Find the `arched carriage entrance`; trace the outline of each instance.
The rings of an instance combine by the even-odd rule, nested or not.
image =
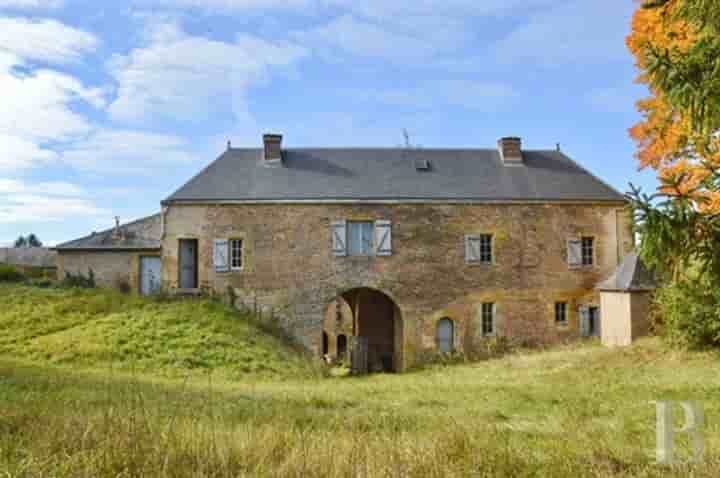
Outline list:
[[[389,296],[377,290],[369,288],[356,288],[343,293],[332,301],[327,307],[323,334],[327,334],[329,342],[328,354],[336,360],[350,362],[353,348],[363,343],[367,343],[367,367],[369,372],[392,371],[400,371],[402,367],[402,345],[403,341],[402,330],[402,320],[399,308]]]

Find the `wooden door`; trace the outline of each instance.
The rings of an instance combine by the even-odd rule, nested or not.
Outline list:
[[[179,281],[179,287],[182,289],[195,289],[198,287],[197,274],[197,239],[181,239],[179,242],[179,272],[180,276]]]

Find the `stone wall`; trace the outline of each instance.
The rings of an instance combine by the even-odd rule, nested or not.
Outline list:
[[[437,321],[445,316],[455,321],[458,349],[468,352],[479,346],[485,340],[480,333],[480,306],[484,301],[497,304],[498,334],[529,343],[551,343],[579,337],[577,308],[582,305],[600,305],[594,286],[613,272],[621,257],[633,247],[629,220],[621,205],[516,205],[415,205],[267,204],[263,205],[171,205],[166,212],[166,234],[163,240],[163,284],[170,289],[178,287],[178,239],[187,238],[199,239],[199,287],[224,294],[228,287],[234,288],[240,302],[278,317],[289,331],[311,350],[321,351],[323,323],[327,308],[339,293],[362,286],[380,290],[397,303],[401,313],[404,366],[408,366],[436,348],[435,329]],[[393,254],[388,257],[335,257],[332,252],[330,223],[336,220],[392,220]],[[213,266],[213,239],[244,239],[244,270],[217,274]],[[490,266],[465,264],[464,236],[485,233],[494,234],[495,263]],[[588,235],[596,238],[595,266],[570,270],[566,256],[566,240]],[[554,319],[554,302],[568,301],[568,325],[556,326]]]
[[[66,271],[75,274],[81,274],[87,277],[90,269],[92,269],[97,285],[103,287],[123,288],[126,284],[132,292],[138,292],[140,287],[140,256],[158,256],[159,252],[102,251],[60,251],[57,258],[58,270],[58,279],[62,280],[66,275]]]

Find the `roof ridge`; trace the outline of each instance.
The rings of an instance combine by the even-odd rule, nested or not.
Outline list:
[[[73,243],[79,242],[96,236],[97,235],[105,234],[113,232],[115,230],[115,226],[107,229],[89,234],[79,238],[61,243],[52,248],[53,249],[65,248]],[[161,215],[161,213],[159,212],[154,214],[140,218],[134,220],[120,225],[120,228],[123,228],[137,224]],[[142,237],[141,237],[143,239],[147,239]]]

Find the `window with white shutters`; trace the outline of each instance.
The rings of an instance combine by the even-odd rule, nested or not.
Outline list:
[[[337,256],[346,256],[348,252],[347,243],[347,224],[345,220],[337,220],[332,222],[331,227],[331,232],[333,253]]]
[[[375,253],[379,256],[388,256],[392,255],[392,225],[390,221],[384,220],[379,220],[374,223],[375,243]]]
[[[214,241],[213,258],[214,266],[216,272],[229,272],[228,249],[228,239],[215,239]]]
[[[583,266],[582,240],[567,240],[567,259],[569,268],[575,268]]]
[[[480,235],[469,235],[465,236],[465,255],[466,263],[471,264],[493,264],[493,236],[489,234],[482,234]]]
[[[374,250],[373,247],[374,223],[367,221],[354,221],[347,223],[348,249],[348,254],[354,256],[361,255],[365,256],[372,255]]]

